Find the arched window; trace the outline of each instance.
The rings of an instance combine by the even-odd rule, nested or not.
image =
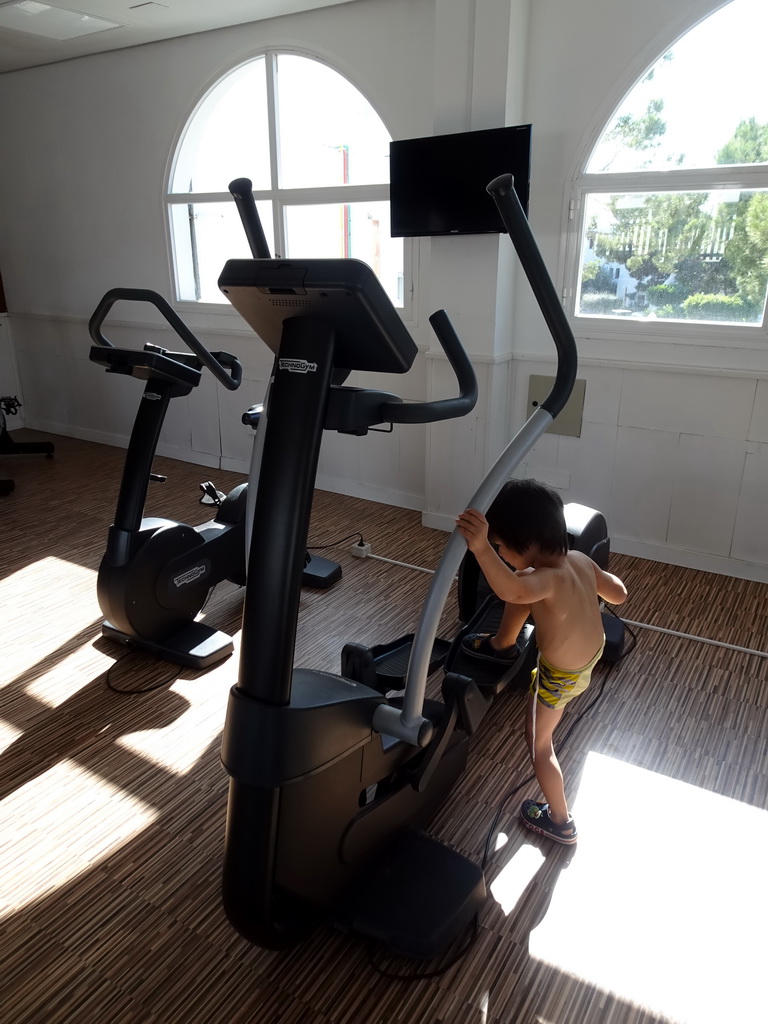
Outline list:
[[[403,307],[403,242],[389,236],[389,133],[371,105],[350,82],[320,61],[296,54],[269,52],[232,70],[208,92],[186,125],[173,162],[167,193],[177,300],[204,303],[225,301],[216,284],[226,259],[251,256],[228,184],[235,178],[250,177],[264,231],[273,254],[286,258],[353,257],[372,265],[393,302]]]
[[[600,317],[645,322],[718,323],[754,329],[764,324],[768,278],[768,90],[766,84],[764,41],[768,32],[768,7],[763,0],[733,0],[691,30],[655,62],[622,103],[596,145],[576,186],[574,202],[582,226],[578,278],[573,311],[577,317]]]

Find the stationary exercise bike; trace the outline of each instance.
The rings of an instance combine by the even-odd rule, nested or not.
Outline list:
[[[239,361],[227,352],[209,353],[162,296],[150,290],[115,288],[105,294],[90,320],[89,329],[94,344],[89,359],[106,367],[107,372],[131,375],[147,382],[130,437],[114,521],[98,574],[97,593],[103,615],[102,634],[111,640],[149,651],[168,661],[203,670],[232,653],[234,646],[231,636],[195,620],[214,586],[226,579],[242,587],[246,581],[247,529],[252,520],[261,448],[257,427],[266,420],[268,403],[252,405],[242,416],[242,421],[256,432],[251,463],[251,482],[238,485],[224,496],[210,481],[201,484],[201,503],[216,505],[215,517],[196,527],[168,519],[142,517],[149,483],[166,479],[152,472],[152,464],[170,400],[189,394],[200,382],[202,369],[207,367],[227,390],[239,388],[243,372]],[[173,353],[147,342],[142,350],[115,348],[101,330],[110,309],[120,300],[147,302],[155,306],[190,351]],[[268,255],[267,243],[253,203],[250,180],[238,179],[229,185],[253,254]],[[305,550],[301,585],[324,590],[342,578],[341,565]]]
[[[106,367],[107,372],[129,375],[147,381],[128,445],[115,515],[98,573],[97,596],[106,620],[101,627],[104,637],[144,649],[170,661],[196,668],[205,668],[233,652],[232,637],[195,620],[213,586],[226,579],[242,586],[245,582],[245,539],[246,483],[240,484],[218,502],[215,518],[197,527],[164,518],[142,517],[150,480],[164,480],[151,472],[156,449],[170,401],[187,395],[200,383],[203,368],[208,368],[222,385],[232,391],[240,386],[243,371],[238,360],[228,352],[209,353],[160,294],[149,290],[116,288],[105,294],[90,320],[89,331],[94,342],[89,359]],[[118,300],[145,302],[155,306],[190,351],[172,352],[147,342],[142,350],[115,348],[103,333],[101,325]]]
[[[322,919],[381,941],[400,952],[428,958],[446,947],[470,921],[486,897],[482,868],[419,830],[450,792],[466,765],[469,740],[492,703],[470,676],[450,670],[442,681],[443,702],[424,700],[439,618],[467,546],[455,530],[430,587],[411,649],[402,700],[367,681],[292,666],[299,598],[295,572],[305,546],[320,442],[324,428],[359,432],[379,423],[423,423],[467,414],[476,402],[475,374],[443,310],[429,319],[459,383],[459,398],[410,405],[387,393],[332,385],[333,367],[402,373],[411,367],[417,348],[369,267],[354,260],[260,260],[227,262],[218,285],[277,357],[269,425],[265,433],[249,565],[261,573],[250,572],[246,588],[238,684],[231,691],[222,744],[222,762],[231,777],[223,875],[224,908],[235,928],[250,941],[271,949],[298,943]],[[484,512],[525,454],[562,409],[572,389],[577,361],[573,336],[513,188],[510,174],[488,185],[550,328],[559,356],[553,389],[511,442],[469,503]]]

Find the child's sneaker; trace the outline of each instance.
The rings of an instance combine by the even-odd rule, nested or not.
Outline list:
[[[572,816],[564,825],[556,825],[549,816],[549,807],[547,803],[542,803],[531,800],[525,800],[521,806],[520,817],[523,823],[529,830],[548,837],[559,843],[568,845],[576,843],[578,837],[576,828]]]
[[[471,633],[463,638],[460,645],[462,653],[472,657],[506,665],[512,664],[520,654],[520,649],[518,644],[498,650],[491,645],[490,640],[496,634],[484,633]]]

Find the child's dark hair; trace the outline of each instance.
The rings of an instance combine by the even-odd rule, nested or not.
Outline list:
[[[559,493],[545,484],[532,479],[515,479],[507,482],[490,506],[487,515],[490,539],[498,543],[502,543],[514,551],[522,552],[536,544],[542,552],[555,555],[568,553],[568,544],[562,498]]]

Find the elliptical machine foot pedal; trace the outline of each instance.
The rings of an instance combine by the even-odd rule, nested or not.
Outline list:
[[[227,634],[214,629],[199,621],[192,621],[177,633],[161,641],[154,641],[144,638],[134,637],[119,630],[106,620],[102,624],[102,635],[112,640],[134,648],[146,650],[165,660],[181,665],[197,669],[206,669],[231,654],[234,649],[233,639]]]
[[[335,923],[338,927],[383,943],[391,950],[406,956],[427,959],[440,955],[459,937],[482,907],[486,899],[485,878],[481,867],[434,838],[413,829],[408,829],[382,850],[378,858],[366,866]]]
[[[388,692],[402,690],[404,687],[415,634],[411,633],[387,644],[376,645],[370,648],[355,644],[345,644],[341,654],[341,675],[362,683],[384,694]],[[444,664],[451,645],[449,641],[435,637],[427,671],[429,676]]]

